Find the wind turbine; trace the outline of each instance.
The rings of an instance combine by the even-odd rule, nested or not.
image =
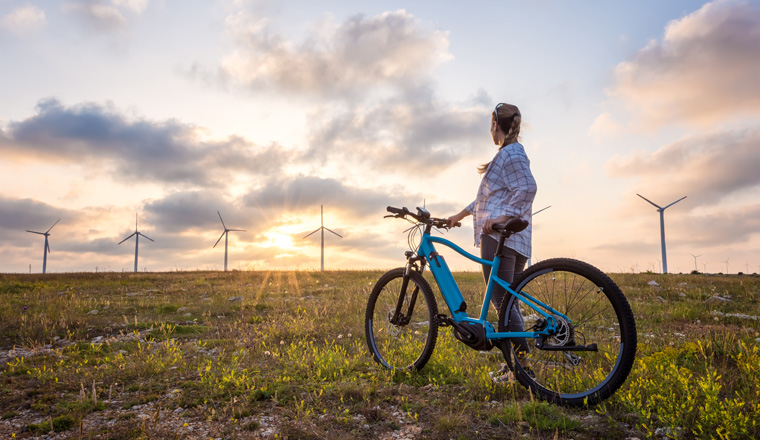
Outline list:
[[[45,233],[41,232],[26,230],[28,232],[43,235],[45,236],[44,248],[43,253],[43,263],[42,274],[46,273],[46,266],[47,254],[50,253],[50,250],[48,238],[50,234],[50,230],[52,230],[55,225],[61,220],[59,218]]]
[[[729,272],[729,259],[731,258],[727,258],[724,262],[726,265],[726,274],[730,273]]]
[[[701,256],[703,254],[697,255],[696,255],[689,253],[694,257],[695,265],[695,271],[699,272],[698,271],[697,260],[697,257]]]
[[[133,236],[135,236],[136,241],[135,242],[135,255],[134,272],[138,272],[138,255],[139,235],[153,242],[155,241],[138,231],[137,226],[137,215],[136,213],[135,232],[117,244],[119,245]]]
[[[344,238],[340,235],[333,231],[328,228],[324,227],[323,222],[323,205],[320,205],[321,219],[321,226],[314,231],[310,233],[303,237],[304,239],[321,230],[321,271],[324,271],[324,231],[326,230],[341,238]]]
[[[223,225],[224,230],[223,232],[213,247],[214,249],[224,235],[225,241],[224,267],[224,271],[227,271],[228,255],[228,232],[235,231],[240,231],[245,232],[245,230],[235,229],[231,229],[227,228],[222,218],[222,217],[218,210],[217,212]]]
[[[666,246],[665,242],[664,221],[664,210],[673,205],[686,198],[685,196],[664,207],[660,207],[660,206],[654,203],[637,193],[637,195],[643,199],[657,208],[657,210],[660,214],[661,243],[662,253],[662,269],[663,273],[667,273],[667,269]]]

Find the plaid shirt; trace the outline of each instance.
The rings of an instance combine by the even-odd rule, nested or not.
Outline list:
[[[505,241],[505,245],[529,259],[531,255],[532,215],[532,204],[537,190],[537,186],[530,169],[530,162],[521,143],[512,143],[500,149],[483,175],[476,198],[466,209],[473,217],[475,244],[476,248],[480,246],[483,225],[487,219],[499,217],[503,215],[520,218],[529,221],[529,226],[524,230],[511,236]],[[500,233],[491,233],[490,235],[498,241]]]

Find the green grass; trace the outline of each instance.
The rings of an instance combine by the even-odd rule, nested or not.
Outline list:
[[[384,372],[369,357],[364,336],[364,311],[369,293],[381,271],[313,272],[209,272],[0,275],[0,354],[20,346],[26,354],[0,365],[0,437],[9,426],[24,426],[15,438],[48,434],[52,419],[54,431],[87,438],[182,438],[203,429],[208,438],[276,435],[280,438],[372,438],[398,436],[438,439],[516,438],[611,439],[631,437],[654,438],[658,429],[685,438],[760,438],[760,322],[724,314],[760,315],[760,277],[750,276],[612,274],[629,300],[637,320],[639,347],[636,364],[626,384],[610,400],[594,408],[570,409],[534,400],[527,390],[513,383],[493,384],[487,375],[503,362],[497,353],[479,354],[455,340],[448,329],[442,328],[434,355],[422,372]],[[483,282],[479,272],[454,274],[474,314],[482,300]],[[732,301],[710,301],[717,294]]]

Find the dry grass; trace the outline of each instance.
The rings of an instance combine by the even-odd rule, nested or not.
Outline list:
[[[443,329],[434,356],[422,372],[413,375],[380,371],[367,353],[363,329],[365,301],[380,272],[353,271],[349,272],[213,272],[0,275],[0,438],[46,437],[52,426],[51,438],[353,438],[553,438],[593,439],[655,436],[657,432],[685,438],[755,438],[760,435],[760,389],[759,322],[740,315],[760,316],[760,277],[728,276],[627,274],[612,275],[630,301],[637,320],[640,344],[637,363],[626,385],[609,402],[592,409],[572,410],[534,401],[520,385],[491,383],[488,372],[499,368],[501,359],[496,353],[485,355],[468,349]],[[465,297],[473,304],[482,299],[483,281],[477,273],[456,274]]]

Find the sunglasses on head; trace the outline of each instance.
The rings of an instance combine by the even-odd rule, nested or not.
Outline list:
[[[494,115],[495,113],[495,119],[497,126],[499,123],[499,116],[498,109],[502,106],[507,105],[504,103],[500,103],[495,106]],[[521,116],[519,112],[517,112],[510,116],[509,119],[513,120],[515,116]],[[511,126],[511,120],[510,122],[509,126],[510,124]]]

